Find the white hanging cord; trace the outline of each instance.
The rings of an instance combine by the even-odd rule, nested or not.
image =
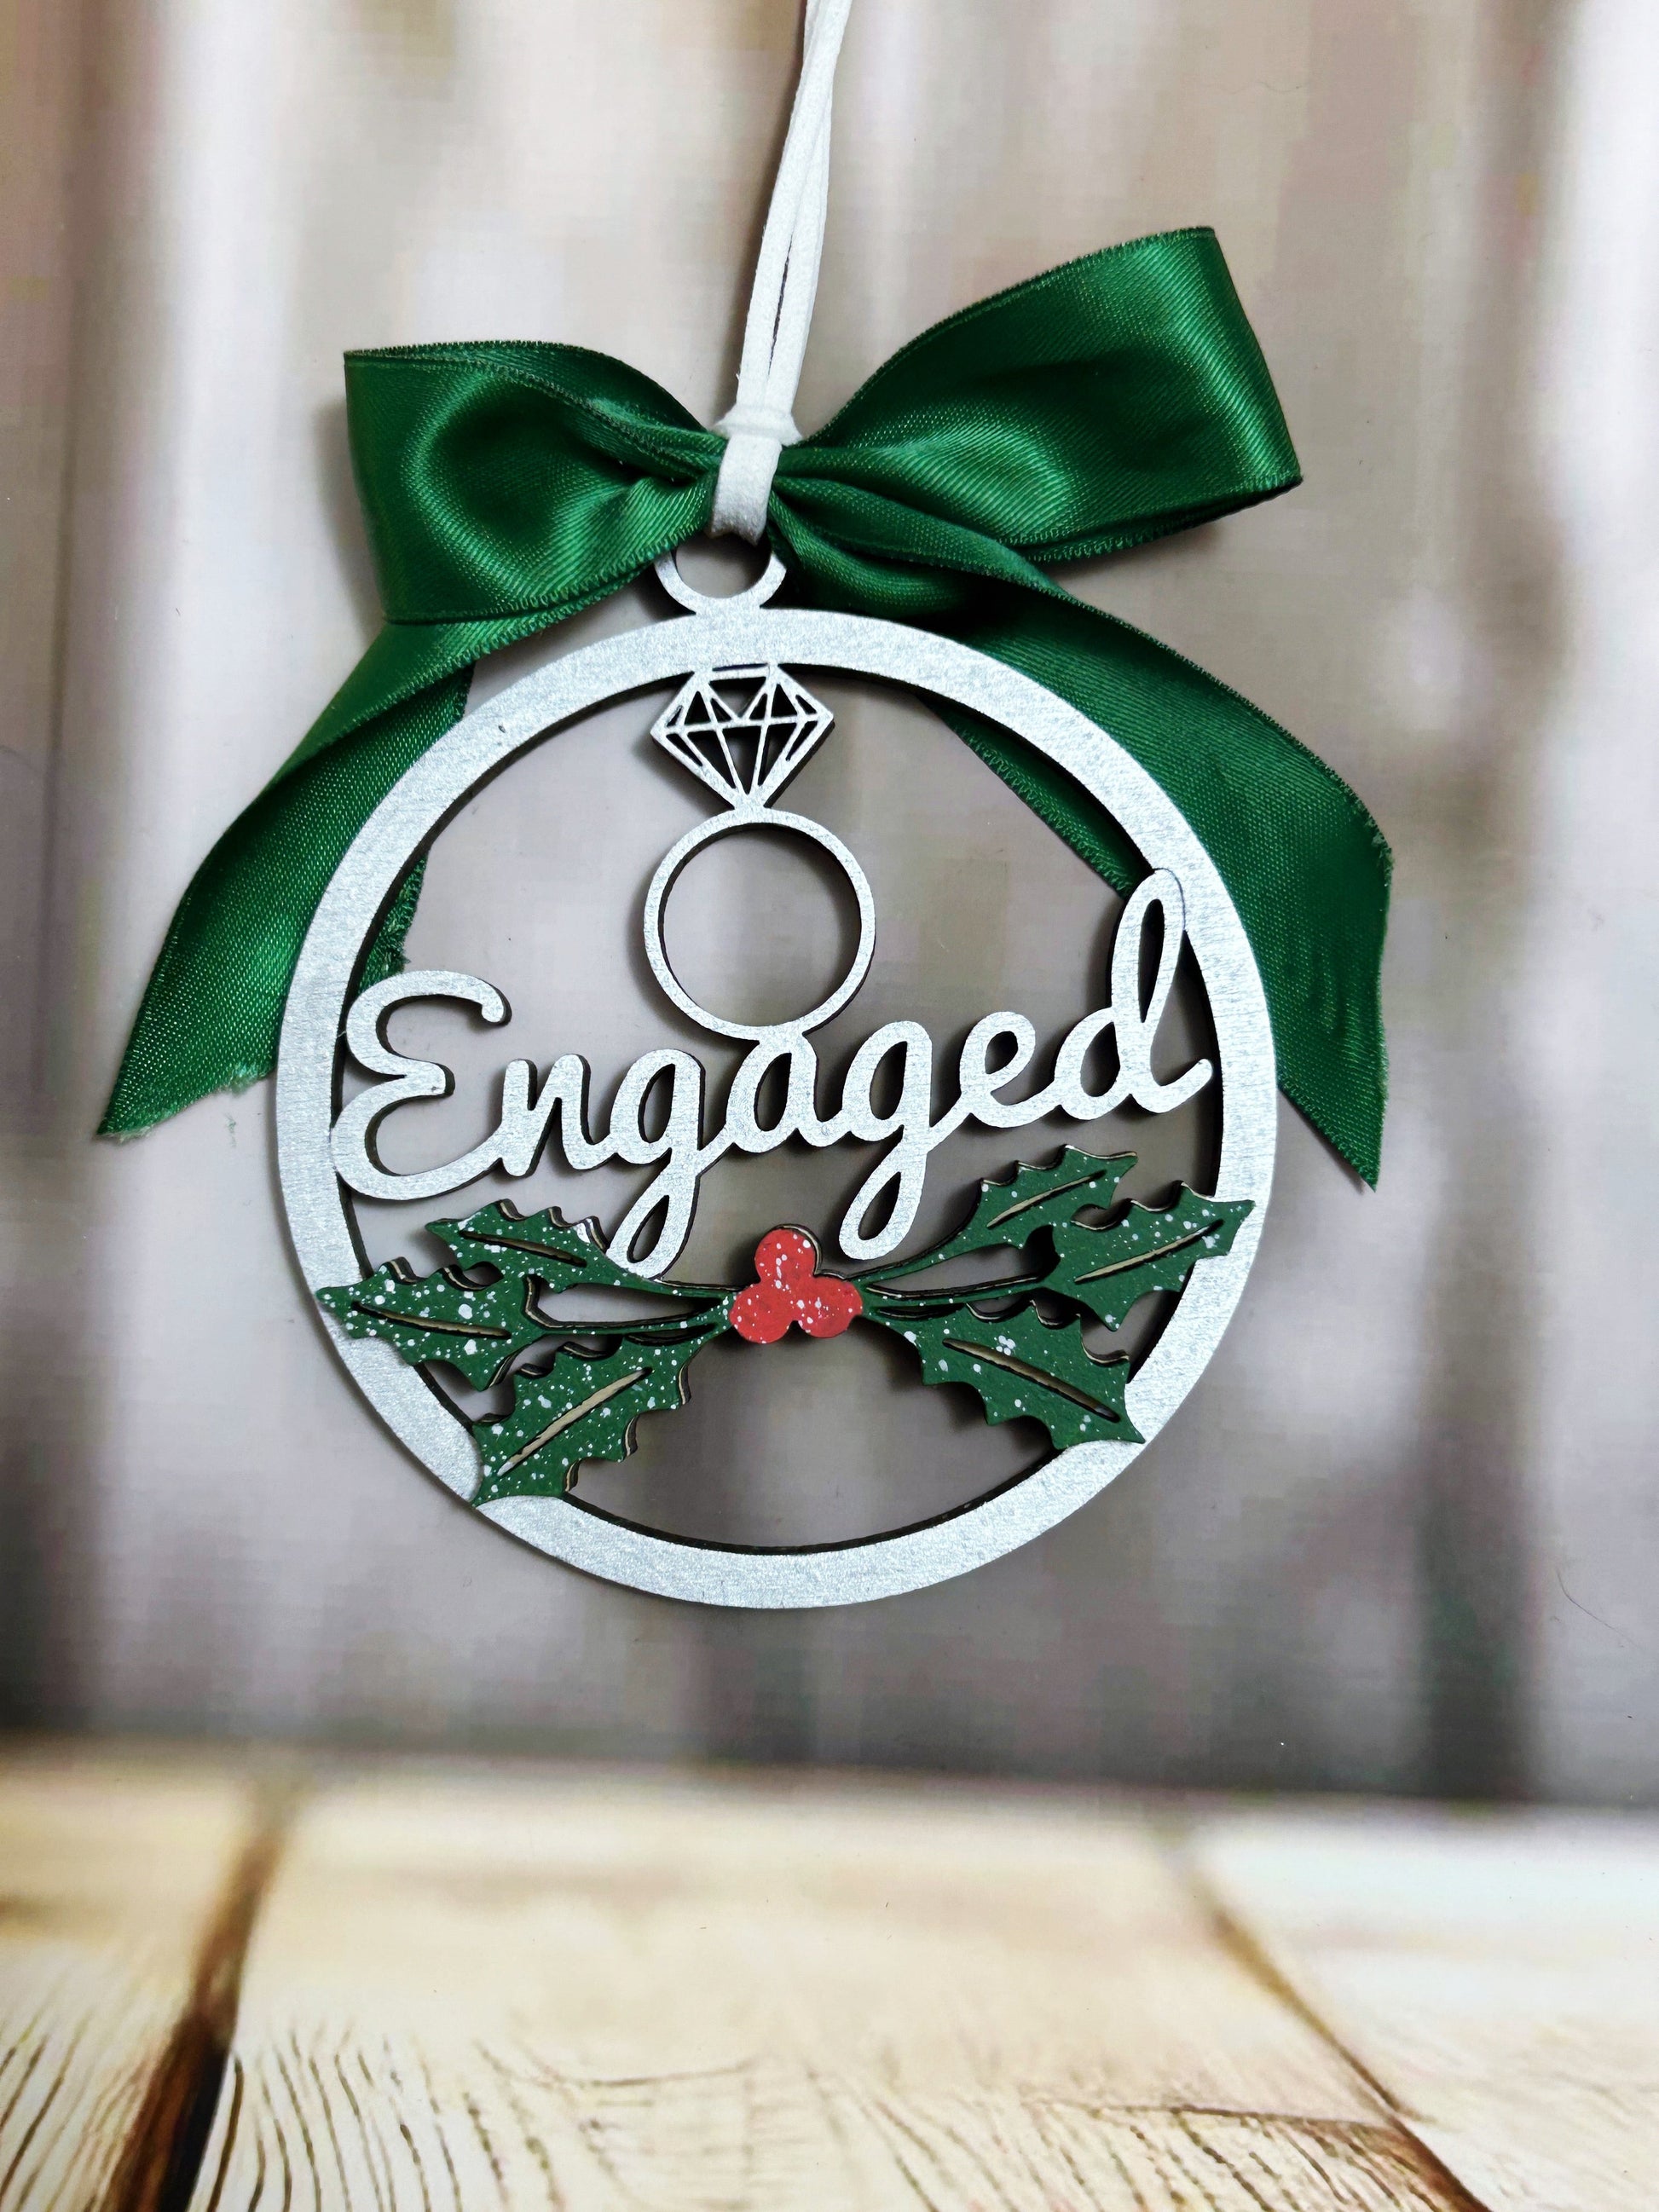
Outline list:
[[[818,279],[827,206],[834,73],[853,0],[807,0],[801,71],[757,258],[744,333],[735,404],[715,427],[726,437],[710,526],[712,534],[738,534],[756,544],[763,537],[771,485],[783,446],[798,442],[801,434],[793,417]]]

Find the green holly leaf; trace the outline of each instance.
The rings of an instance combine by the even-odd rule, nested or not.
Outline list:
[[[1057,1449],[1087,1442],[1144,1442],[1124,1406],[1131,1364],[1126,1353],[1097,1359],[1084,1344],[1079,1321],[1049,1324],[1030,1303],[1007,1317],[988,1321],[967,1306],[932,1317],[873,1313],[870,1316],[903,1337],[917,1354],[926,1384],[963,1383],[978,1394],[990,1425],[1027,1417],[1042,1424]]]
[[[1182,1184],[1173,1204],[1158,1210],[1132,1202],[1121,1221],[1101,1230],[1074,1223],[1052,1231],[1057,1262],[1042,1287],[1084,1305],[1109,1328],[1116,1329],[1139,1299],[1152,1291],[1182,1290],[1196,1263],[1229,1252],[1254,1202],[1206,1198]]]
[[[454,1264],[419,1277],[399,1258],[356,1284],[321,1289],[316,1296],[354,1337],[387,1340],[410,1364],[442,1361],[457,1369],[474,1388],[489,1389],[522,1351],[544,1338],[572,1334],[572,1323],[555,1322],[540,1310],[539,1300],[576,1286],[623,1289],[682,1302],[714,1297],[655,1282],[610,1259],[592,1222],[568,1224],[552,1208],[526,1218],[503,1200],[464,1218],[434,1221],[428,1229],[456,1255]],[[600,1334],[604,1324],[577,1324]]]
[[[316,1297],[354,1338],[378,1338],[389,1342],[409,1364],[441,1360],[454,1367],[477,1389],[488,1389],[518,1353],[548,1334],[548,1322],[536,1310],[537,1285],[533,1278],[505,1275],[486,1285],[471,1281],[458,1269],[443,1269],[417,1278],[404,1261],[396,1259],[357,1284],[320,1290]]]
[[[608,1257],[594,1222],[567,1223],[556,1209],[547,1209],[529,1217],[520,1215],[508,1200],[489,1205],[462,1220],[437,1220],[428,1224],[429,1232],[451,1249],[462,1267],[494,1267],[504,1276],[538,1280],[551,1295],[574,1286],[626,1288],[659,1297],[682,1297],[683,1292],[645,1277]]]
[[[1097,1157],[1067,1146],[1048,1166],[1018,1164],[1006,1181],[983,1181],[970,1218],[957,1234],[918,1257],[872,1272],[860,1280],[878,1283],[905,1277],[958,1255],[1001,1246],[1023,1248],[1041,1231],[1071,1222],[1082,1208],[1109,1208],[1119,1184],[1136,1163],[1134,1153]]]
[[[473,1502],[477,1505],[518,1495],[560,1496],[574,1486],[575,1470],[583,1461],[620,1461],[634,1450],[635,1424],[646,1413],[677,1409],[688,1397],[685,1370],[696,1353],[726,1328],[730,1296],[722,1299],[713,1318],[702,1314],[679,1325],[678,1332],[622,1336],[603,1357],[562,1347],[544,1370],[520,1370],[514,1376],[514,1405],[509,1414],[474,1423],[472,1431],[485,1465]]]

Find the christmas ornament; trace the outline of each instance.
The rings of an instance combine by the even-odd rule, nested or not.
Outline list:
[[[105,1126],[129,1134],[213,1087],[267,1072],[276,1047],[281,1181],[299,1264],[358,1386],[420,1461],[488,1518],[557,1558],[638,1588],[715,1603],[787,1607],[878,1597],[954,1575],[1027,1540],[1098,1492],[1155,1437],[1203,1370],[1243,1289],[1270,1194],[1277,1079],[1361,1173],[1375,1177],[1384,1086],[1376,981],[1387,896],[1388,850],[1353,793],[1291,738],[1200,671],[1061,592],[1033,564],[1143,542],[1288,489],[1297,465],[1267,374],[1210,232],[1177,233],[1072,264],[943,323],[894,358],[817,438],[801,440],[791,417],[822,243],[831,75],[849,0],[811,0],[801,82],[761,252],[735,409],[712,434],[622,364],[571,348],[526,344],[397,349],[348,363],[354,449],[391,620],[320,724],[207,860],[182,903],[146,996]],[[489,1134],[456,1158],[410,1174],[382,1164],[380,1125],[452,1088],[450,1071],[389,1042],[387,1017],[416,1001],[458,1002],[501,1026],[507,1005],[488,976],[400,964],[428,847],[469,794],[585,714],[670,685],[651,736],[717,803],[658,863],[644,896],[643,952],[665,1005],[743,1054],[717,1106],[702,1062],[678,1048],[641,1054],[594,1132],[586,1064],[571,1053],[506,1065]],[[877,957],[877,902],[859,859],[830,826],[779,803],[834,726],[812,684],[825,671],[900,685],[919,695],[1124,897],[1097,1003],[1048,1049],[1014,1009],[975,1022],[942,1084],[925,1021],[892,1020],[868,1036],[830,1099],[812,1036],[854,1002]],[[924,1383],[969,1392],[988,1422],[1023,1421],[1053,1454],[1014,1482],[939,1520],[830,1547],[767,1552],[682,1540],[590,1504],[580,1471],[626,1455],[642,1423],[673,1419],[700,1352],[728,1334],[757,1359],[793,1332],[826,1341],[856,1328],[887,1332]],[[859,916],[853,957],[829,995],[787,1020],[748,1024],[696,1000],[668,958],[663,908],[686,864],[714,841],[759,830],[807,841],[841,872]],[[788,1144],[880,1148],[838,1223],[771,1229],[744,1281],[704,1284],[675,1272],[708,1172]],[[642,1178],[622,1219],[606,1226],[499,1199],[427,1218],[445,1264],[366,1266],[356,1229],[357,1200],[440,1201],[491,1176],[523,1179],[552,1151],[577,1173],[620,1162]],[[681,614],[553,661],[467,714],[466,674],[479,654],[555,623],[652,566]],[[1133,1153],[1095,1146],[1120,1109],[1158,1115],[1216,1101],[1220,1139],[1213,1188],[1124,1203]],[[904,1254],[938,1146],[969,1126],[1011,1132],[1009,1158],[941,1243]],[[768,574],[733,599],[706,599],[681,576],[673,550],[705,526],[770,541]],[[1213,1048],[1176,1069],[1155,1048],[1184,952],[1206,1004]],[[1107,1340],[1154,1293],[1170,1310],[1138,1354]],[[455,1382],[496,1398],[469,1413]],[[775,605],[785,580],[817,605]]]
[[[1243,1288],[1268,1197],[1276,1125],[1271,1024],[1246,935],[1216,868],[1164,793],[1112,740],[1031,680],[961,646],[889,623],[769,605],[783,574],[780,562],[740,599],[704,599],[665,562],[662,580],[691,613],[555,661],[469,714],[411,767],[359,835],[321,900],[290,986],[278,1065],[277,1115],[282,1180],[301,1267],[341,1333],[341,1353],[381,1416],[437,1476],[501,1526],[572,1564],[664,1594],[749,1606],[826,1603],[888,1594],[963,1570],[1030,1538],[1110,1480],[1162,1426],[1204,1366]],[[702,1065],[684,1051],[647,1052],[622,1076],[605,1130],[592,1133],[586,1064],[574,1055],[507,1065],[492,1132],[456,1159],[407,1174],[381,1165],[374,1139],[384,1118],[449,1091],[449,1071],[387,1042],[390,1012],[420,1000],[459,1002],[500,1025],[507,1002],[487,976],[411,969],[356,989],[380,917],[429,839],[469,795],[530,746],[593,709],[667,680],[678,685],[653,736],[725,804],[662,857],[644,902],[645,950],[663,995],[710,1034],[746,1046],[716,1120]],[[932,1037],[913,1019],[879,1027],[854,1054],[834,1105],[825,1097],[811,1033],[852,1001],[875,953],[875,901],[854,854],[823,824],[772,804],[832,727],[808,675],[830,669],[902,684],[1006,731],[1084,787],[1132,840],[1148,868],[1118,916],[1102,1001],[1056,1043],[1049,1080],[1014,1097],[1038,1056],[1034,1026],[1016,1010],[988,1013],[970,1029],[938,1111]],[[1058,1455],[1020,1482],[936,1523],[820,1549],[765,1553],[689,1542],[626,1523],[573,1496],[581,1465],[623,1458],[640,1423],[681,1407],[696,1355],[726,1331],[760,1348],[799,1328],[823,1340],[859,1324],[886,1330],[908,1346],[921,1380],[973,1391],[988,1420],[1032,1422]],[[831,854],[853,888],[860,927],[851,966],[827,998],[788,1021],[747,1025],[698,1003],[675,977],[662,940],[662,900],[686,860],[714,837],[758,827],[788,830]],[[1125,1105],[1165,1114],[1219,1085],[1219,1173],[1213,1194],[1180,1188],[1155,1209],[1116,1200],[1134,1158],[1068,1147],[985,1185],[961,1230],[929,1251],[895,1257],[914,1223],[934,1150],[966,1123],[1016,1131],[1060,1117],[1091,1126]],[[676,1276],[702,1177],[730,1156],[765,1152],[792,1139],[821,1148],[856,1141],[882,1148],[823,1253],[811,1229],[781,1224],[760,1242],[751,1282],[704,1284]],[[579,1172],[618,1159],[649,1174],[612,1231],[501,1202],[428,1224],[452,1261],[425,1274],[400,1261],[362,1273],[350,1199],[434,1201],[497,1171],[523,1178],[555,1143]],[[1159,1077],[1152,1052],[1186,945],[1207,1000],[1217,1051]],[[1153,1291],[1180,1294],[1174,1314],[1140,1364],[1085,1340],[1091,1323],[1114,1331]],[[477,1390],[511,1384],[511,1408],[467,1419],[432,1380],[447,1367]],[[939,1288],[942,1263],[1009,1247],[1030,1264]],[[551,1300],[580,1290],[635,1292],[642,1312],[627,1322]],[[338,1107],[341,1046],[368,1083]],[[654,1085],[668,1091],[661,1127],[647,1132],[643,1107]],[[1092,1088],[1093,1052],[1109,1040],[1112,1079]]]

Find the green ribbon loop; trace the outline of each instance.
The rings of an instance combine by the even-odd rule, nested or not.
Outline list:
[[[820,433],[783,453],[772,491],[769,532],[799,591],[817,604],[916,624],[959,639],[1042,681],[1120,741],[1174,798],[1217,862],[1250,937],[1270,1000],[1282,1088],[1366,1181],[1376,1179],[1387,1077],[1377,988],[1391,865],[1387,845],[1362,804],[1334,773],[1237,694],[1134,629],[1075,599],[1043,574],[1044,566],[1127,548],[1268,499],[1299,482],[1298,466],[1267,371],[1212,231],[1158,234],[1071,263],[945,319],[891,357]],[[614,592],[708,523],[723,443],[650,380],[608,356],[568,345],[508,343],[389,349],[347,357],[352,451],[387,624],[296,751],[210,853],[181,901],[144,997],[101,1131],[131,1135],[208,1093],[270,1072],[288,983],[316,904],[359,828],[400,775],[462,714],[471,665]],[[1064,772],[989,724],[952,714],[952,726],[1015,792],[1109,881],[1127,889],[1142,866],[1108,816]],[[373,948],[371,975],[395,967],[415,899],[410,887]]]

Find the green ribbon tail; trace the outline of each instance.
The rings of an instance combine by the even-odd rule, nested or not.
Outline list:
[[[971,580],[956,548],[950,569],[896,558],[892,543],[908,518],[815,488],[810,499],[791,486],[792,499],[774,495],[770,529],[781,552],[804,573],[818,603],[923,624],[1002,661],[1051,690],[1122,745],[1174,800],[1217,866],[1251,941],[1272,1015],[1279,1085],[1361,1177],[1374,1186],[1379,1174],[1387,1066],[1379,990],[1392,856],[1370,812],[1341,778],[1302,744],[1228,686],[1127,623],[1078,600],[1018,556],[993,544]],[[941,716],[1030,807],[1115,888],[1128,890],[1146,867],[1101,805],[1059,766],[981,719],[940,708]]]
[[[1364,805],[1336,773],[1235,691],[1133,627],[1079,602],[1021,595],[995,616],[963,629],[963,640],[1045,684],[1119,741],[1170,794],[1216,863],[1253,945],[1272,1018],[1280,1088],[1363,1179],[1374,1187],[1379,1172],[1388,1076],[1379,983],[1392,866],[1389,848]],[[1089,864],[1122,891],[1146,871],[1104,810],[1062,769],[1001,729],[949,714],[945,718],[997,775]]]
[[[335,697],[270,784],[220,838],[180,901],[140,1007],[100,1134],[131,1137],[216,1090],[243,1087],[274,1068],[287,988],[317,905],[355,836],[397,781],[463,714],[472,665],[487,654],[548,628],[614,592],[706,521],[721,444],[647,379],[606,356],[566,346],[505,344],[400,349],[347,358],[348,401],[355,467],[388,620]],[[372,981],[396,968],[420,885],[412,869],[382,922],[365,972]]]
[[[471,665],[361,723],[336,744],[296,758],[222,835],[198,870],[178,908],[143,998],[99,1134],[133,1137],[213,1091],[245,1088],[273,1068],[286,993],[309,922],[328,883],[373,807],[465,711]],[[419,879],[411,871],[382,924],[369,958],[382,976],[401,965],[402,939],[414,912]]]

